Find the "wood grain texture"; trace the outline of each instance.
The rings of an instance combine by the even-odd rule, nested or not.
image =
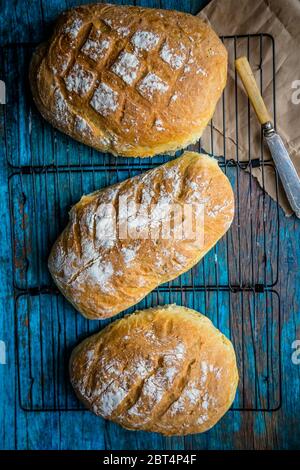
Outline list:
[[[249,97],[251,103],[254,108],[260,123],[263,124],[271,120],[270,114],[267,110],[254,76],[247,58],[245,56],[238,58],[235,62],[235,66],[238,73],[243,83],[246,92]]]
[[[0,365],[0,393],[2,400],[0,411],[0,448],[5,449],[248,449],[296,449],[300,447],[300,426],[299,422],[300,404],[300,366],[291,363],[292,341],[300,337],[300,278],[299,269],[300,249],[300,222],[294,218],[287,219],[280,210],[280,244],[279,283],[275,286],[281,297],[282,327],[282,407],[277,412],[229,412],[214,429],[204,434],[181,438],[165,438],[159,435],[140,432],[134,433],[81,411],[35,413],[22,410],[19,403],[16,369],[16,346],[15,327],[25,325],[20,316],[15,318],[13,292],[11,229],[22,230],[10,224],[9,211],[7,158],[12,159],[19,154],[25,161],[30,151],[30,142],[21,140],[23,133],[14,132],[13,123],[4,121],[3,105],[0,105],[0,214],[3,222],[0,226],[1,245],[0,250],[0,340],[6,341],[7,365]],[[48,0],[37,2],[20,1],[4,3],[1,25],[1,44],[19,42],[39,42],[49,35],[53,21],[60,12],[69,7],[88,2]],[[251,183],[258,202],[253,209],[260,216],[264,204],[268,213],[267,228],[272,239],[275,235],[273,220],[276,205],[267,197],[263,195],[253,179],[250,184],[250,175],[239,171],[232,179],[234,190],[244,196],[243,207],[250,207],[249,188]],[[246,339],[251,335],[249,315],[260,316],[260,307],[254,315],[250,310],[242,309],[239,297],[233,297],[231,317],[227,316],[225,295],[221,291],[218,298],[219,308],[221,330],[227,333],[229,318],[233,322],[236,335],[243,334]],[[139,5],[176,9],[196,13],[205,2],[199,1],[154,1],[135,2]],[[58,153],[61,158],[68,159],[68,152],[79,148],[71,143],[67,153],[64,139],[58,139],[57,146],[50,154],[44,155],[47,138],[47,129],[41,142],[37,141],[41,152],[31,158],[54,158]],[[62,307],[58,316],[53,299],[51,324],[55,332],[59,333],[65,320],[74,333],[78,322],[67,315],[66,307]],[[221,266],[225,266],[226,248],[221,244],[204,260],[212,280],[216,275],[213,262],[216,253],[221,260]],[[52,238],[63,226],[66,209],[76,198],[76,181],[72,190],[73,201],[64,198],[62,185],[61,218],[50,234]],[[244,278],[249,277],[249,266],[245,257],[239,267],[239,259],[232,260],[232,270]],[[244,347],[238,342],[236,346],[238,356],[246,355],[249,365],[253,359],[253,343],[247,340]],[[213,300],[207,293],[196,301],[211,312],[213,321],[217,321],[214,312],[217,300]],[[256,330],[256,346],[264,353],[266,329]],[[40,302],[35,298],[31,311],[43,320],[43,311],[34,302]],[[275,276],[276,267],[271,261],[267,267],[268,279],[272,280]],[[18,86],[18,82],[12,73],[9,77],[0,77],[7,81],[7,86]],[[236,223],[245,226],[247,222],[247,213],[240,213]],[[9,155],[4,145],[4,129],[10,137]],[[41,261],[35,259],[35,276],[41,268]],[[230,274],[224,269],[219,275],[225,280]],[[93,176],[89,175],[87,184],[90,189],[93,185]],[[20,116],[18,126],[29,126]],[[254,238],[259,246],[261,234],[255,233]],[[33,363],[37,367],[41,367],[37,355]],[[56,369],[53,374],[58,378],[63,372]],[[262,273],[258,277],[264,277],[263,259],[260,266]],[[37,139],[38,129],[34,129],[32,138]],[[237,404],[241,399],[241,392],[237,397]],[[35,323],[33,328],[39,328],[40,323]],[[250,241],[246,239],[245,252]],[[21,305],[28,300],[20,299]],[[251,385],[251,377],[246,378]],[[44,350],[44,359],[48,351]],[[244,317],[241,324],[242,310]],[[262,381],[260,387],[266,386]],[[26,384],[22,383],[22,391]],[[59,382],[53,384],[56,388]]]

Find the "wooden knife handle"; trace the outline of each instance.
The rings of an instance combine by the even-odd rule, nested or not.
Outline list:
[[[246,57],[241,57],[235,60],[235,66],[250,100],[251,103],[261,124],[271,121],[271,118],[262,97],[253,74],[249,63]]]

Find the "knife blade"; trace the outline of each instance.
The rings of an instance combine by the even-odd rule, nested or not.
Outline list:
[[[267,122],[262,126],[264,138],[266,142],[271,154],[289,202],[296,216],[300,219],[300,180],[296,170],[288,153],[280,136],[275,131],[271,122]]]

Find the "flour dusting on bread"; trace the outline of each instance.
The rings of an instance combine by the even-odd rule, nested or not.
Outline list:
[[[161,94],[165,93],[168,89],[169,88],[168,84],[163,81],[159,76],[152,72],[150,72],[142,79],[138,85],[138,89],[141,94],[145,97],[149,99],[153,99],[154,95],[157,93]]]
[[[126,52],[122,52],[115,63],[114,63],[112,67],[112,71],[122,79],[126,83],[130,86],[137,77],[137,73],[139,68],[139,61],[137,57],[133,54]]]
[[[142,311],[118,321],[83,342],[73,351],[70,363],[71,382],[78,396],[95,414],[111,420],[129,429],[137,429],[158,432],[167,435],[183,435],[191,433],[203,432],[210,428],[222,417],[233,401],[238,379],[234,350],[231,344],[212,324],[206,317],[192,310],[174,305],[168,305]],[[222,377],[216,375],[222,369]]]
[[[111,88],[105,83],[100,83],[93,96],[90,103],[93,108],[100,114],[105,117],[115,112],[118,107],[118,93]]]
[[[84,44],[81,50],[83,53],[96,62],[100,59],[104,58],[108,50],[111,43],[112,42],[108,39],[92,39],[88,38],[86,42]]]
[[[91,134],[92,130],[90,126],[87,121],[83,118],[79,116],[76,116],[75,119],[75,128],[84,135],[89,134]]]
[[[151,50],[158,44],[160,37],[156,34],[150,31],[138,31],[132,36],[131,41],[134,47],[140,50],[150,51]]]
[[[64,32],[68,34],[72,39],[76,39],[81,28],[83,24],[83,23],[82,19],[78,18],[75,18],[73,22],[72,22],[70,26],[65,27]]]
[[[183,156],[143,174],[83,197],[70,211],[70,223],[55,244],[49,258],[49,269],[59,288],[80,312],[89,318],[104,318],[114,315],[136,303],[161,283],[168,282],[189,269],[207,252],[226,231],[232,220],[234,207],[233,195],[230,183],[213,159],[191,152],[186,152]],[[86,126],[81,121],[78,125]]]
[[[70,92],[74,91],[76,93],[80,95],[86,94],[91,88],[94,79],[94,75],[92,72],[85,70],[79,63],[75,63],[73,67],[65,78],[66,89]]]
[[[115,155],[148,157],[157,154],[173,152],[197,141],[211,118],[226,82],[227,70],[227,53],[221,41],[211,28],[198,17],[184,13],[138,7],[101,4],[91,4],[74,8],[64,13],[58,22],[51,39],[39,48],[33,57],[30,69],[30,81],[34,99],[42,115],[56,127],[76,139],[101,151],[110,152]],[[67,105],[72,109],[72,119],[62,119],[56,101],[55,89],[63,95]],[[74,117],[85,119],[90,125],[91,133],[74,124]],[[154,125],[155,119],[161,119],[164,125]]]
[[[69,122],[72,115],[70,108],[60,89],[56,89],[54,93],[55,101],[56,113],[56,117],[57,121],[61,124],[64,124]]]
[[[167,41],[163,46],[160,52],[160,55],[162,59],[174,69],[180,69],[185,61],[186,55],[184,46],[181,44],[179,48],[179,51],[176,49],[170,47]]]

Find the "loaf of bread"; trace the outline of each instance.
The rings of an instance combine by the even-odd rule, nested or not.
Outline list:
[[[33,57],[30,70],[30,81],[34,100],[42,115],[57,128],[76,139],[101,151],[124,156],[150,156],[180,149],[198,140],[211,117],[226,82],[227,66],[227,53],[222,43],[210,27],[197,17],[180,12],[125,6],[97,4],[77,7],[63,14],[58,21],[50,41],[39,46]]]
[[[232,404],[238,383],[238,375],[234,350],[230,341],[216,329],[208,318],[190,309],[173,305],[168,305],[138,312],[113,323],[100,332],[86,339],[73,350],[70,362],[70,372],[71,382],[79,399],[91,410],[98,415],[111,420],[129,429],[157,432],[167,435],[183,435],[203,432],[215,425]]]
[[[214,158],[192,152],[186,152],[181,157],[140,175],[83,197],[71,210],[69,223],[54,245],[49,258],[49,268],[54,280],[61,291],[74,306],[85,316],[90,319],[99,319],[112,316],[135,304],[160,284],[172,280],[195,265],[224,234],[230,226],[234,212],[234,200],[231,185]]]

